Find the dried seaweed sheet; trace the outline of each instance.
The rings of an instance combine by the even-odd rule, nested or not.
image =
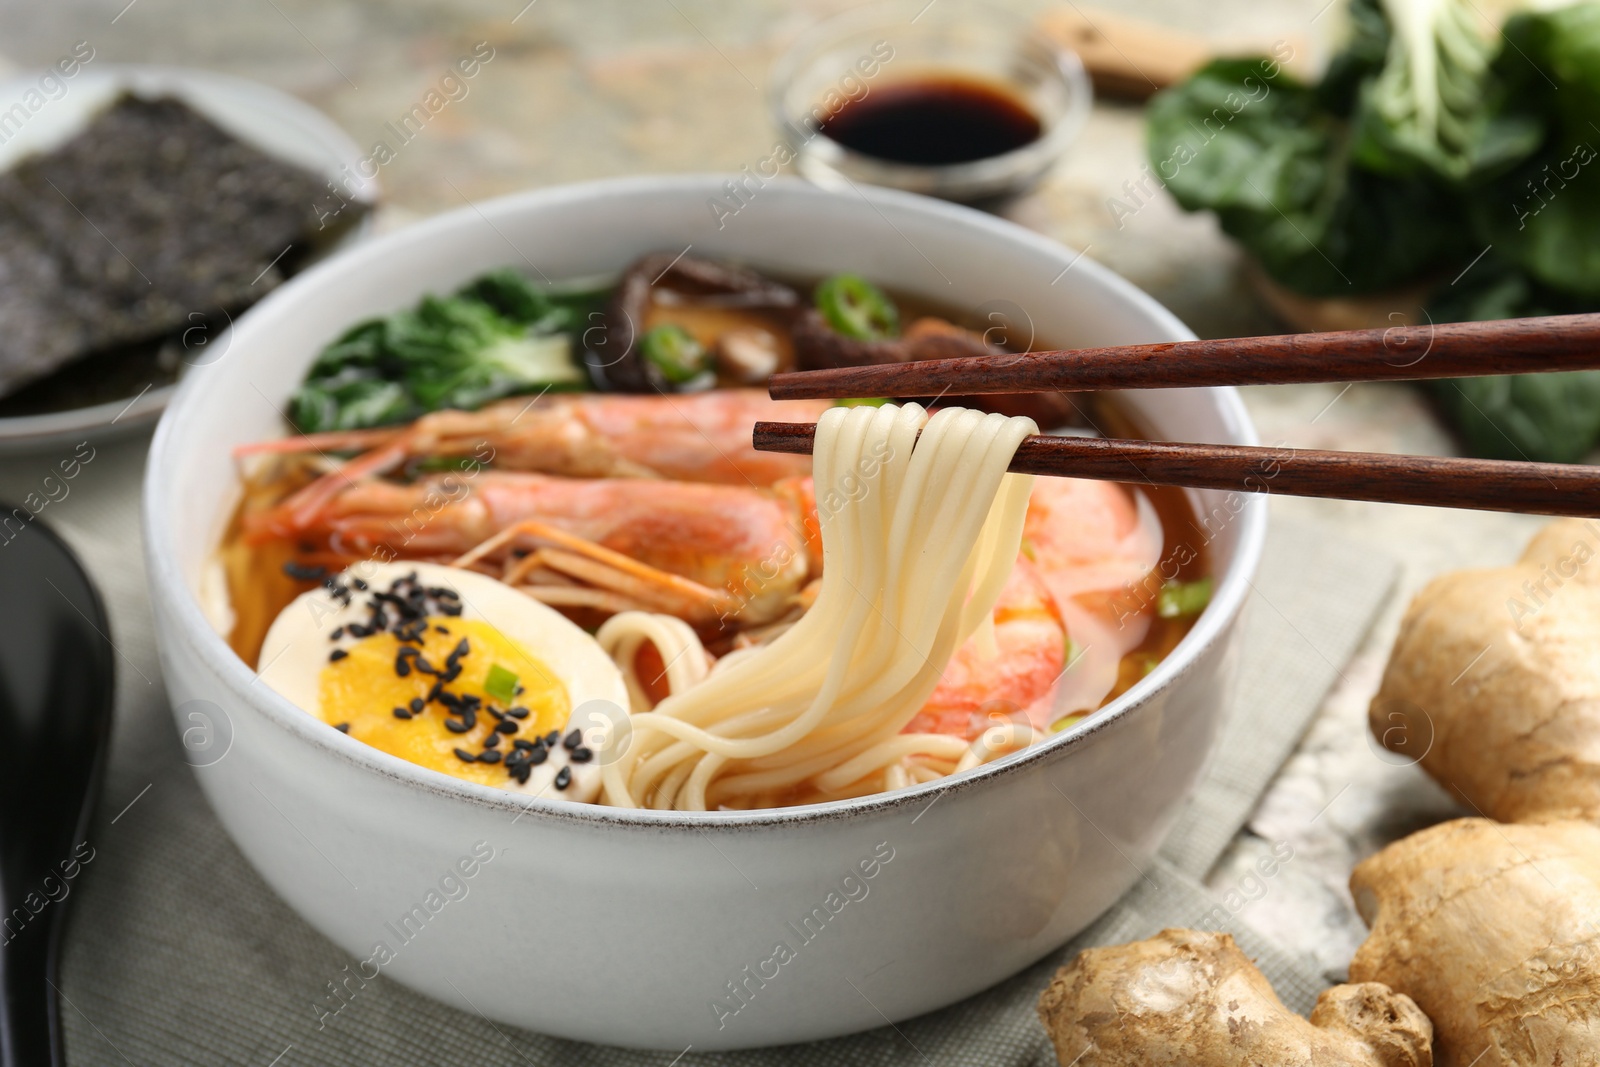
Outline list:
[[[98,349],[158,337],[248,306],[283,281],[286,266],[317,233],[317,201],[328,196],[324,179],[240,142],[178,100],[122,96],[73,139],[52,152],[28,159],[0,177],[0,396]]]

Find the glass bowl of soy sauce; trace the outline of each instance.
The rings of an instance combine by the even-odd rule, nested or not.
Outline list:
[[[787,143],[787,158],[804,177],[824,187],[847,188],[864,182],[975,204],[996,202],[1032,189],[1048,172],[1081,130],[1092,101],[1092,88],[1077,56],[1052,44],[1026,19],[985,5],[951,0],[891,0],[848,11],[815,26],[798,40],[774,67],[769,95],[771,109]]]

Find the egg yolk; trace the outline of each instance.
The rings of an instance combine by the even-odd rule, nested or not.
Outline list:
[[[502,733],[496,749],[509,754],[517,737],[529,740],[565,726],[571,713],[569,694],[560,679],[539,659],[483,620],[431,616],[421,645],[400,642],[392,633],[373,634],[345,647],[347,655],[324,666],[319,681],[319,715],[329,725],[349,724],[347,734],[392,755],[466,780],[504,787],[511,780],[502,760],[498,763],[464,762],[455,754],[457,748],[477,755],[499,723],[485,709],[527,708],[526,718],[506,718],[517,727],[516,733]],[[438,677],[413,669],[401,676],[396,666],[401,647],[418,648],[421,659],[440,672],[463,638],[468,642],[468,652],[457,659],[461,673],[442,687],[448,693],[481,697],[474,728],[459,734],[446,729],[445,722],[462,720],[437,701],[428,703],[408,719],[395,716],[396,707],[411,712],[413,699],[425,699]],[[510,671],[521,690],[509,702],[485,689],[493,667],[502,682]]]

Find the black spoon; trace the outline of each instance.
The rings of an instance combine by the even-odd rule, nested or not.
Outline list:
[[[106,614],[91,580],[66,545],[37,520],[18,523],[29,512],[0,505],[0,772],[0,1067],[35,1067],[64,1064],[59,1008],[59,951],[71,875],[79,875],[77,847],[84,842],[108,747],[114,692],[114,667]]]

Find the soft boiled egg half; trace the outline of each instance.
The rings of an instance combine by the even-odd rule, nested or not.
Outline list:
[[[617,666],[592,637],[556,611],[486,575],[436,564],[360,562],[284,607],[266,635],[258,666],[261,679],[291,702],[352,737],[398,757],[462,779],[543,796],[592,802],[600,793],[600,760],[572,719],[574,709],[582,709],[584,724],[625,718],[629,695]]]

